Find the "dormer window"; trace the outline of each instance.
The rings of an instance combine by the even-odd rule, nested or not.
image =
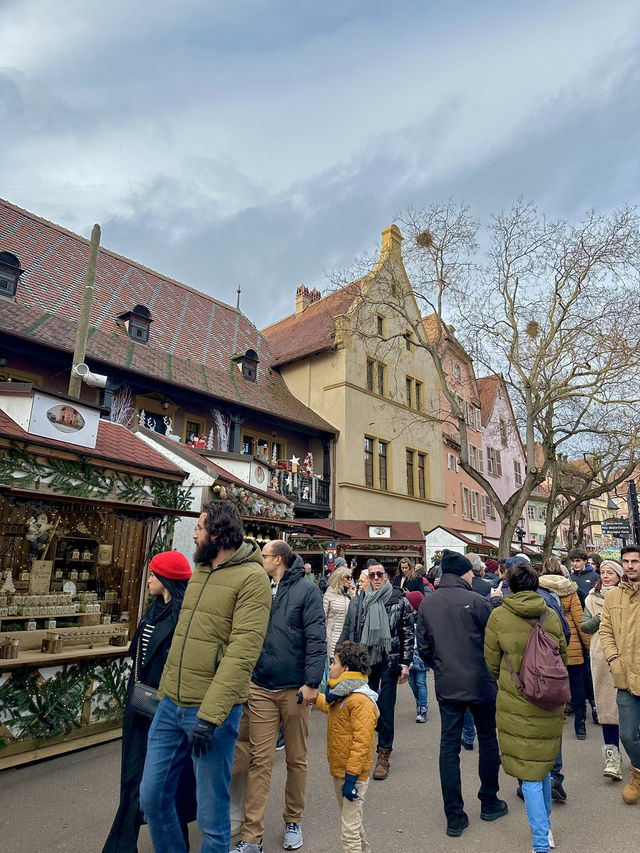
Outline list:
[[[0,254],[0,296],[11,299],[15,299],[19,279],[24,271],[20,267],[20,262],[17,256],[11,252],[3,251]]]
[[[136,305],[131,311],[122,313],[117,318],[123,322],[129,337],[133,340],[140,343],[147,344],[149,338],[150,324],[153,322],[150,310],[142,305]]]
[[[257,382],[257,373],[259,360],[256,351],[252,349],[248,349],[243,355],[237,355],[233,357],[232,361],[238,366],[242,373],[243,378],[248,381]]]

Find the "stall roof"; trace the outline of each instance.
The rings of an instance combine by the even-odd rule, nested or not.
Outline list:
[[[208,470],[215,475],[258,494],[265,495],[274,500],[287,504],[293,503],[286,498],[270,488],[263,490],[249,484],[240,478],[228,471],[208,457],[206,451],[190,447],[182,443],[173,441],[160,433],[156,433],[144,427],[137,426],[135,431],[147,436],[177,456],[181,456],[204,471]]]
[[[313,524],[324,527],[334,538],[346,536],[355,541],[360,540],[387,542],[391,541],[416,542],[424,543],[424,533],[420,522],[374,521],[328,519],[326,520],[315,520]],[[370,540],[369,533],[369,527],[380,527],[391,527],[390,537]]]
[[[4,410],[0,409],[0,437],[16,440],[43,447],[67,451],[78,454],[157,472],[163,474],[184,477],[184,472],[138,438],[125,427],[105,420],[99,420],[96,445],[95,449],[77,446],[66,442],[34,435],[26,431],[10,417]]]

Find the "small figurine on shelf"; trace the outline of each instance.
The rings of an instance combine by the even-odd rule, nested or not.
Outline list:
[[[302,496],[302,500],[305,501],[309,501],[310,499],[310,491],[309,486],[304,486]]]
[[[7,570],[4,577],[4,581],[0,589],[0,594],[9,596],[15,594],[16,590],[13,580],[12,574],[11,570]]]

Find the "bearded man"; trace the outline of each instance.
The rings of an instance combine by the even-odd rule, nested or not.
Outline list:
[[[229,787],[233,757],[243,704],[248,699],[251,676],[261,651],[269,619],[272,597],[260,550],[253,541],[243,539],[242,522],[236,509],[230,501],[213,501],[204,507],[194,532],[196,566],[187,588],[174,636],[158,690],[160,701],[149,732],[147,754],[140,792],[141,808],[147,819],[155,853],[180,853],[187,851],[176,809],[176,791],[183,764],[193,759],[197,790],[197,817],[203,838],[201,850],[207,853],[228,853],[230,842]]]

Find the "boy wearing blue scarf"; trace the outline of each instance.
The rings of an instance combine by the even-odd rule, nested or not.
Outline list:
[[[363,825],[363,803],[373,762],[375,747],[375,729],[378,717],[377,695],[368,685],[368,678],[371,668],[369,657],[364,647],[348,640],[336,647],[325,692],[317,696],[316,707],[328,714],[327,755],[341,814],[341,834],[344,853],[368,853],[370,846],[366,838]]]

